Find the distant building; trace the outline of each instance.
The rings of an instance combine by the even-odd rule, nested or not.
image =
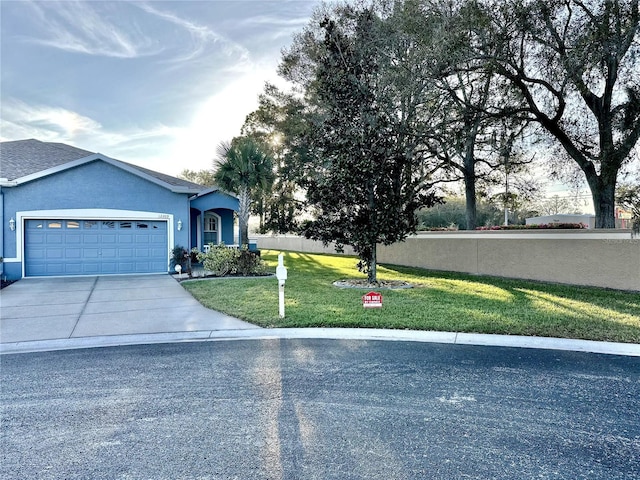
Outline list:
[[[526,218],[526,225],[554,224],[563,223],[571,223],[576,224],[580,223],[584,224],[587,228],[591,229],[595,228],[595,216],[587,214],[586,215],[576,214],[557,214],[555,215],[550,215]]]
[[[625,209],[617,206],[615,209],[615,216],[616,228],[627,229],[631,229],[633,221],[633,216],[632,212]]]

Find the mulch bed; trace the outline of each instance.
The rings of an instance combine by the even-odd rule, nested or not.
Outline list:
[[[212,274],[196,275],[190,276],[184,273],[180,276],[176,274],[171,274],[175,279],[180,282],[185,281],[195,280],[228,279],[242,279],[263,278],[267,278],[271,277],[275,278],[275,274],[269,273],[261,275],[249,275],[233,274],[222,276],[217,276]]]
[[[2,289],[16,282],[18,280],[1,280],[0,283],[0,289]]]
[[[413,288],[413,285],[405,281],[393,280],[395,281],[379,281],[375,283],[370,283],[366,280],[347,279],[349,280],[342,280],[333,282],[333,285],[342,288],[369,289],[406,289]]]

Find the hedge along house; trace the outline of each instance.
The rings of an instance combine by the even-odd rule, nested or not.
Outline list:
[[[0,142],[0,195],[2,275],[8,279],[36,276],[56,276],[155,273],[166,273],[170,270],[171,251],[176,246],[203,248],[208,243],[234,243],[234,211],[238,210],[238,199],[217,189],[200,185],[64,144],[29,140]]]

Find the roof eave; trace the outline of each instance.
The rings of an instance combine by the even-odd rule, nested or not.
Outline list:
[[[215,186],[213,187],[209,187],[203,190],[198,191],[197,194],[190,198],[190,200],[206,195],[217,192],[235,199],[239,198],[235,195],[231,193],[221,189],[219,187]]]
[[[73,168],[89,163],[100,160],[119,168],[144,179],[169,190],[174,193],[187,194],[199,193],[199,190],[183,186],[174,185],[147,174],[139,170],[134,167],[99,153],[96,153],[91,155],[40,171],[33,174],[27,175],[8,182],[5,186],[16,186],[42,178]]]

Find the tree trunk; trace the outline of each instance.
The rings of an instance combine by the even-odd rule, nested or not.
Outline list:
[[[480,120],[477,116],[473,121],[469,120],[465,120],[465,130],[467,130],[467,138],[465,142],[465,148],[463,162],[463,173],[465,188],[465,204],[466,202],[465,215],[466,223],[465,230],[475,230],[477,223],[476,185],[475,162],[475,149],[477,134],[479,128]]]
[[[375,186],[371,177],[368,182],[367,188],[368,190],[369,220],[369,229],[372,229],[377,232],[377,216],[376,205]],[[371,241],[371,255],[368,267],[368,283],[373,284],[377,283],[377,250],[376,252],[377,244],[376,240],[378,235],[375,235],[373,239],[369,236],[369,241]]]
[[[604,185],[601,181],[601,187],[597,189],[592,189],[592,197],[594,205],[596,219],[595,228],[615,228],[615,183],[608,185]]]
[[[266,233],[265,230],[265,206],[264,195],[261,195],[260,197],[258,209],[259,209],[259,232],[262,234]]]
[[[610,164],[605,165],[603,160],[601,174],[599,176],[594,169],[582,169],[585,173],[592,197],[594,205],[595,215],[595,228],[615,228],[615,189],[618,171],[616,168],[612,168]]]
[[[464,180],[465,186],[465,217],[466,221],[465,230],[474,230],[477,226],[477,210],[476,191],[475,174],[473,173],[469,174],[465,168]]]
[[[241,229],[241,239],[239,239],[240,243],[240,247],[244,246],[245,245],[249,246],[248,233],[248,222],[245,221],[242,226]]]
[[[248,247],[248,224],[250,213],[251,199],[249,189],[245,186],[241,186],[238,193],[239,203],[239,209],[238,213],[240,234],[239,237],[239,247],[246,244]]]
[[[368,282],[370,285],[377,284],[377,245],[374,241],[371,247],[371,257],[368,270]]]

